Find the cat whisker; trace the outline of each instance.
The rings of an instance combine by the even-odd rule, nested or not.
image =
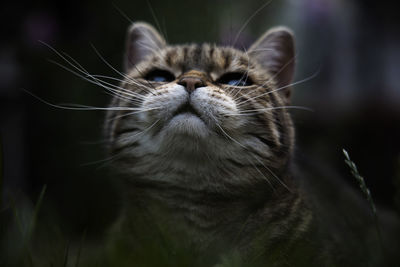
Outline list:
[[[144,100],[144,96],[125,89],[125,88],[120,87],[104,81],[98,79],[89,74],[83,73],[88,76],[84,76],[69,68],[59,63],[52,60],[48,61],[79,77],[88,82],[94,84],[103,88],[107,91],[111,93],[113,95],[121,98],[121,96],[126,96],[129,98],[124,98],[129,100],[130,101],[134,100],[136,98]]]
[[[148,1],[146,1],[149,8],[152,16],[155,22],[159,32],[162,33],[162,37],[168,42],[167,33],[166,31],[162,31],[162,29],[160,25],[159,20],[158,20],[154,10],[150,2],[150,1],[146,0]]]
[[[111,121],[125,117],[132,115],[141,113],[153,110],[157,110],[162,108],[160,107],[156,107],[154,108],[142,109],[135,111],[127,113],[122,115],[116,116],[107,120],[107,122],[111,122]]]
[[[210,113],[210,116],[214,121],[216,125],[226,137],[230,138],[229,139],[237,144],[243,148],[247,150],[247,148],[239,142],[233,138],[227,133],[226,132],[220,125],[215,117]]]
[[[168,44],[169,42],[169,41],[167,29],[166,25],[165,18],[163,18],[162,25],[164,27],[162,27],[164,31],[163,32],[164,39],[165,39]]]
[[[101,80],[93,78],[90,74],[89,74],[88,78],[86,75],[86,77],[59,63],[51,60],[48,61],[58,66],[88,82],[96,85],[101,87],[105,89],[107,93],[118,98],[127,100],[131,102],[137,101],[139,104],[140,102],[136,100],[137,98],[141,99],[145,98],[141,95],[139,95],[121,88],[122,90],[117,90],[112,88],[112,87],[119,88],[121,87],[119,87]],[[105,84],[109,84],[110,86],[105,85]]]
[[[90,77],[92,77],[96,78],[94,82],[97,85],[106,89],[106,92],[113,96],[115,96],[121,99],[127,100],[131,102],[135,102],[140,103],[143,102],[139,100],[145,100],[145,96],[144,96],[140,94],[116,85],[107,82],[103,80],[98,79],[97,76],[103,76],[101,75],[90,75]],[[107,78],[111,80],[111,77]],[[86,77],[82,77],[80,78],[84,78]]]
[[[241,81],[242,83],[244,76],[246,81],[248,79],[248,75],[250,67],[250,58],[248,54],[246,49],[243,47],[244,52],[247,57],[248,62],[247,69],[243,74],[240,80],[239,79],[239,83],[241,83]],[[244,87],[239,87],[237,91],[237,92],[231,97],[235,99],[239,93],[240,93],[243,88]],[[228,93],[230,94],[233,89]]]
[[[157,121],[156,121],[145,129],[133,135],[129,136],[129,140],[130,139],[134,138],[145,133],[155,126],[160,120],[159,118]]]
[[[95,47],[93,44],[91,45],[95,52],[98,56],[105,64],[122,77],[130,82],[135,85],[139,85],[144,87],[144,88],[148,89],[148,91],[154,95],[154,94],[150,88],[147,87],[141,83],[139,83],[127,75],[121,72],[116,69],[106,60],[105,59]],[[152,89],[156,89],[150,84],[149,84],[152,88]],[[136,64],[135,67],[137,70]]]
[[[131,97],[127,97],[122,94],[117,92],[113,92],[105,91],[105,93],[120,100],[124,100],[128,102],[132,103],[136,105],[138,105],[142,104],[142,101],[136,99]]]
[[[143,77],[145,76],[142,72],[137,66],[138,65],[134,65],[135,68],[138,73]],[[152,83],[145,79],[145,80],[150,87],[153,88],[154,91],[156,91],[156,89]],[[149,90],[148,90],[153,96],[155,95],[153,91]]]
[[[80,166],[87,166],[96,165],[102,163],[111,163],[112,160],[118,156],[120,155],[117,154],[103,159],[92,161],[80,164],[82,165]],[[99,168],[107,166],[105,165],[103,166],[99,166]],[[103,142],[106,143],[107,143],[107,141]]]
[[[100,53],[95,47],[92,43],[92,47],[100,59],[109,67],[121,76],[125,80],[115,79],[121,82],[139,86],[144,89],[147,89],[148,92],[154,95],[155,95],[153,91],[150,89],[156,90],[156,89],[149,81],[145,80],[150,87],[145,86],[143,83],[138,82],[134,79],[123,73],[114,68]],[[141,71],[140,71],[136,65],[134,65],[135,69],[143,76],[144,76]],[[146,48],[150,49],[154,52],[152,53],[159,52],[149,47]],[[160,57],[163,55],[159,54],[157,55]],[[120,89],[125,90],[127,89],[125,89],[120,87]]]
[[[121,83],[126,82],[125,80],[117,78],[111,76],[101,75],[92,74],[91,76],[95,77],[96,78],[102,78],[111,80],[116,81]]]
[[[146,49],[150,51],[154,54],[161,59],[163,59],[163,55],[159,52],[160,51],[146,44],[146,43],[142,41],[138,41],[135,43],[141,46],[141,47]],[[155,46],[155,47],[159,47],[158,46],[153,40],[151,40]],[[145,36],[147,34],[142,31],[142,32]]]
[[[272,93],[282,90],[289,87],[297,85],[303,83],[307,82],[310,80],[311,80],[317,76],[319,72],[316,72],[310,76],[306,78],[292,83],[278,88],[264,93],[247,99],[243,101],[238,103],[237,106],[241,106],[249,101],[259,98]],[[233,100],[237,101],[239,99],[237,98]],[[260,85],[259,87],[261,87]]]
[[[228,113],[229,115],[238,116],[246,116],[258,114],[261,112],[280,109],[292,109],[308,111],[313,112],[314,110],[310,108],[302,106],[279,106],[277,107],[270,107],[257,109],[245,110],[241,111],[238,113]]]
[[[310,108],[302,106],[281,106],[279,107],[272,107],[256,109],[248,110],[242,110],[238,112],[228,112],[223,114],[226,116],[234,116],[232,117],[241,116],[251,116],[259,114],[267,111],[281,109],[290,109],[301,110],[305,111],[314,112],[314,110]]]
[[[254,17],[261,11],[270,4],[273,0],[271,0],[265,3],[260,7],[247,19],[243,25],[239,30],[235,37],[233,42],[232,47],[234,47],[238,39],[243,31]]]
[[[131,145],[123,148],[123,150],[105,159],[92,162],[85,163],[85,165],[91,165],[100,163],[104,163],[97,168],[103,168],[117,160],[119,157],[123,156],[124,152],[124,151],[126,148],[131,146],[132,144]],[[161,119],[159,119],[145,129],[129,137],[129,139],[131,139],[144,134],[147,132],[157,124],[160,120]]]
[[[257,167],[254,163],[250,163],[256,170],[267,182],[270,186],[272,189],[274,193],[276,189],[268,178],[268,177],[265,176]]]
[[[88,75],[90,75],[88,71],[76,60],[71,56],[65,52],[61,52],[64,56],[69,58],[69,60],[70,60],[76,65],[75,68],[76,69],[79,71]],[[74,67],[70,62],[69,64]]]
[[[97,107],[85,105],[75,104],[61,104],[60,107],[76,108],[79,110],[105,110],[124,111],[132,111],[130,110],[137,111],[142,111],[142,108],[126,107],[107,107],[105,108],[101,107]]]
[[[121,91],[114,90],[108,86],[111,86],[118,89],[122,89],[122,91],[126,91],[125,89],[106,82],[97,78],[103,75],[95,75],[91,74],[78,62],[72,57],[63,51],[62,54],[66,57],[67,57],[77,65],[75,66],[66,60],[66,62],[77,70],[81,73],[83,73],[82,75],[78,73],[59,63],[52,60],[48,60],[52,63],[58,66],[87,81],[96,85],[98,85],[103,88],[107,90],[110,95],[120,97],[121,99],[120,92]],[[112,77],[105,76],[103,77],[108,77],[109,79]],[[128,100],[131,98],[123,98]],[[108,85],[110,85],[105,87],[104,84]]]
[[[99,58],[110,68],[115,72],[125,79],[121,82],[125,82],[129,81],[130,84],[139,86],[142,88],[146,89],[151,93],[154,95],[154,94],[151,89],[156,89],[150,84],[149,84],[152,88],[146,86],[142,83],[123,73],[114,68],[100,53],[94,46],[92,43],[92,47]],[[125,89],[123,88],[119,87],[121,88],[119,89]]]
[[[154,48],[161,48],[155,41],[155,40],[144,31],[141,29],[138,30],[145,36],[147,41],[150,41],[151,43],[154,47],[150,47],[146,45],[145,46],[143,42],[140,41],[136,43],[139,43],[143,47],[147,49],[148,49],[154,53],[158,54],[162,59],[162,55]],[[158,21],[156,18],[157,22],[157,26],[160,30],[160,27],[158,23]],[[164,38],[164,40],[165,40],[164,36],[160,38]],[[153,12],[152,8],[151,11]]]
[[[120,107],[98,107],[82,105],[74,104],[62,104],[60,105],[51,103],[39,97],[31,92],[27,90],[23,89],[24,91],[32,96],[41,102],[52,107],[60,109],[69,110],[78,110],[83,111],[81,110],[93,111],[95,110],[100,111],[115,110],[113,111],[127,110],[129,111],[134,110],[138,111],[142,109],[138,108]]]
[[[293,57],[280,68],[279,71],[278,71],[271,77],[270,77],[261,85],[258,87],[263,87],[269,83],[269,82],[273,80],[288,66],[296,59],[296,56]],[[265,50],[269,50],[267,49],[262,49]]]
[[[131,91],[119,86],[117,86],[99,79],[97,78],[102,78],[112,80],[123,82],[125,81],[113,77],[102,75],[95,75],[93,74],[90,76],[96,78],[96,80],[102,83],[113,87],[114,88],[107,87],[107,91],[110,91],[111,95],[116,96],[124,96],[124,99],[133,102],[136,100],[136,102],[140,103],[142,102],[137,100],[139,99],[142,100],[146,97],[138,93]]]
[[[249,156],[250,155],[266,169],[272,176],[290,192],[292,192],[288,186],[276,175],[274,174],[270,168],[269,168],[263,163],[255,156],[251,153],[248,148],[232,137],[222,128],[216,119],[212,114],[210,114],[211,116],[214,120],[217,126],[225,136],[243,148],[245,151],[249,152]],[[275,189],[271,183],[265,175],[254,165],[254,166],[258,172],[262,175],[271,186],[274,191]],[[250,162],[251,165],[255,164]]]
[[[125,18],[128,22],[133,23],[133,20],[128,17],[130,16],[126,16],[128,15],[122,11],[115,3],[112,3],[113,6],[116,10],[117,8],[117,10],[120,14],[121,15]]]
[[[257,157],[253,156],[253,158],[259,162],[275,179],[291,193],[293,193],[293,192],[279,177],[269,168],[260,160]]]
[[[110,83],[106,82],[97,78],[101,76],[102,75],[93,75],[88,72],[83,66],[72,57],[66,53],[62,53],[78,66],[79,67],[77,67],[73,65],[69,62],[67,61],[69,64],[80,72],[84,74],[86,76],[81,76],[80,74],[73,71],[57,62],[50,60],[50,62],[59,66],[78,76],[86,80],[88,80],[84,78],[91,78],[95,83],[97,86],[100,83],[108,85],[117,89],[119,89],[115,91],[118,92],[119,95],[121,90],[133,96],[135,93],[137,96],[141,96],[140,95],[133,92],[129,91],[124,88],[115,85]],[[101,85],[100,86],[107,90],[111,91],[112,89],[109,87],[106,88]],[[106,77],[109,79],[113,78],[112,77],[104,76],[102,77]],[[123,82],[123,80],[119,80],[115,78],[113,79]],[[94,82],[88,81],[92,83]]]
[[[90,75],[96,78],[102,78],[117,81],[121,83],[125,83],[129,85],[137,85],[137,83],[130,83],[129,81],[123,80],[113,77],[102,75],[92,75],[94,74]],[[129,91],[122,87],[116,87],[118,90],[116,92],[120,93],[120,91],[127,92],[130,94],[134,94],[136,96],[143,97],[143,96],[137,93]],[[149,82],[147,81],[154,89],[155,90],[154,86]],[[149,92],[152,93],[154,96],[154,93],[153,92]]]
[[[275,79],[279,74],[287,68],[287,66],[288,66],[294,62],[296,58],[296,55],[294,56],[283,65],[274,75],[265,82],[262,86],[263,87],[271,80]]]
[[[127,90],[126,89],[106,82],[98,79],[94,77],[87,71],[74,59],[64,52],[64,56],[54,48],[51,46],[45,43],[40,41],[42,44],[46,46],[59,56],[62,59],[66,62],[73,68],[77,70],[78,72],[75,71],[59,63],[52,60],[48,60],[51,62],[81,78],[89,82],[99,86],[109,91],[116,92],[117,92],[119,96],[122,90],[126,95],[138,98],[143,98],[143,96]],[[143,88],[145,86],[141,84],[136,83],[136,85]],[[82,75],[78,73],[82,73],[86,76],[82,76]],[[114,90],[112,87],[113,87],[119,90]],[[72,61],[77,65],[75,65],[70,61]],[[70,60],[66,59],[67,56]],[[103,85],[105,84],[109,86],[107,86]]]
[[[124,88],[119,86],[114,85],[110,83],[101,80],[95,79],[100,83],[99,85],[105,89],[112,95],[119,97],[119,98],[124,97],[122,98],[131,102],[135,102],[141,103],[140,99],[141,100],[144,100],[145,98],[146,97],[140,94]]]
[[[264,49],[259,48],[257,49],[253,49],[250,51],[247,52],[250,54],[255,52],[268,51],[274,51],[274,49],[270,48],[262,48]]]

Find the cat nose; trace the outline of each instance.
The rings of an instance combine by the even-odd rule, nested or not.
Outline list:
[[[196,90],[197,88],[206,86],[205,85],[205,83],[201,78],[197,77],[192,77],[188,76],[190,77],[185,77],[181,78],[178,82],[178,84],[184,86],[186,90],[189,94]]]

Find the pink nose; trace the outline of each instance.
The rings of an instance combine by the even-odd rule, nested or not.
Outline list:
[[[185,77],[181,78],[178,82],[178,84],[184,86],[187,92],[190,93],[191,93],[200,87],[204,87],[205,86],[205,82],[200,78],[198,77],[188,76],[190,77]]]

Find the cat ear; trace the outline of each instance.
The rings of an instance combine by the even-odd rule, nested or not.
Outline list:
[[[248,52],[250,56],[254,58],[265,68],[272,74],[277,84],[278,89],[286,86],[288,87],[279,91],[284,94],[288,101],[290,97],[290,87],[289,85],[292,81],[294,75],[295,61],[295,49],[293,33],[288,28],[280,26],[281,27],[275,27],[268,31],[255,42],[250,48]]]
[[[146,23],[141,22],[137,22],[132,24],[128,30],[126,44],[125,66],[125,70],[128,70],[151,54],[166,46],[166,42],[162,36],[158,33],[156,29],[150,25]]]

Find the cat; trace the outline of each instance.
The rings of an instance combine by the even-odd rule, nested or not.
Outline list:
[[[265,33],[246,51],[210,44],[168,45],[163,37],[150,24],[135,22],[128,30],[126,46],[124,80],[114,94],[105,123],[105,135],[108,141],[107,149],[113,159],[113,168],[122,179],[125,208],[117,227],[121,238],[137,266],[213,266],[391,266],[398,244],[387,246],[388,238],[399,233],[395,216],[390,216],[381,237],[384,244],[380,243],[373,216],[364,200],[334,177],[322,175],[317,166],[306,161],[299,163],[295,157],[295,130],[289,113],[291,88],[295,67],[295,45],[293,32],[285,27],[275,27]],[[190,259],[178,260],[179,250]],[[162,258],[158,264],[151,265],[155,258]],[[162,257],[167,253],[171,257]]]

